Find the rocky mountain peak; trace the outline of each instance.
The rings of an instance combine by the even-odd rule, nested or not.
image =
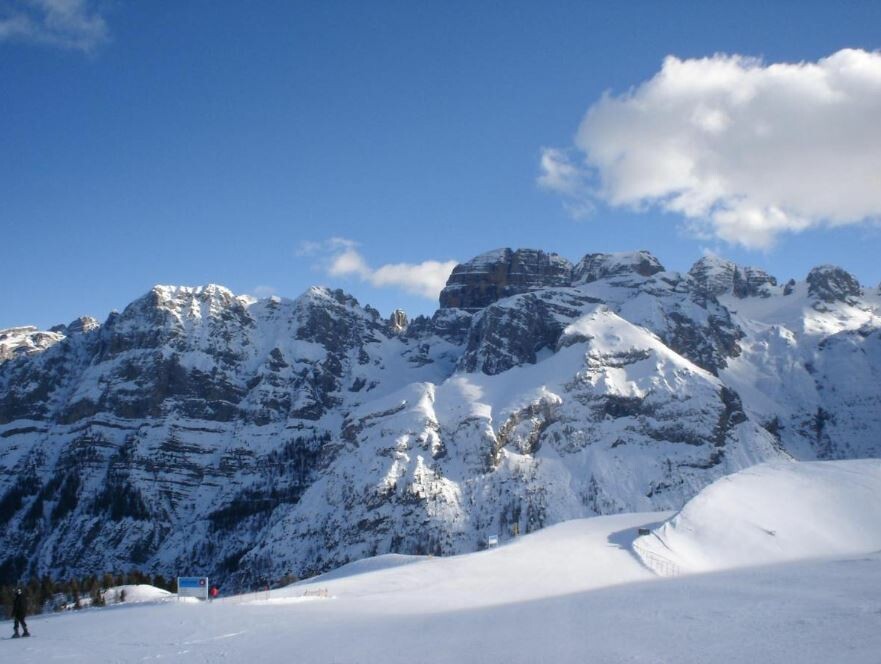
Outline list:
[[[156,285],[148,293],[129,304],[119,316],[111,316],[105,324],[117,334],[135,331],[142,333],[149,328],[158,334],[160,330],[179,332],[192,327],[219,326],[232,319],[243,320],[248,318],[247,309],[253,300],[246,296],[237,296],[225,287],[211,284],[197,287]]]
[[[557,254],[531,249],[517,249],[504,248],[482,254],[454,268],[440,296],[440,307],[445,308],[460,308],[473,313],[505,297],[549,287],[571,285],[572,264]]]
[[[237,301],[244,303],[246,299],[237,296],[225,287],[214,284],[196,287],[157,285],[151,290],[151,297],[153,305],[169,309],[181,311],[206,304],[213,309],[228,306]]]
[[[733,284],[738,267],[734,262],[715,255],[707,255],[695,262],[688,273],[698,290],[707,295],[716,296],[733,292]]]
[[[82,316],[73,320],[67,325],[57,325],[50,328],[50,332],[54,332],[68,336],[92,331],[100,327],[100,322],[96,319],[90,316]]]
[[[341,305],[348,308],[355,308],[360,309],[360,305],[357,299],[353,296],[340,289],[333,289],[323,286],[312,286],[296,299],[296,303],[298,307],[321,306],[334,306]]]
[[[689,271],[689,275],[698,291],[708,296],[715,296],[731,294],[739,298],[755,296],[768,297],[771,293],[770,287],[777,286],[777,280],[762,269],[753,267],[742,267],[729,260],[716,256],[705,256],[696,262]]]
[[[648,251],[641,250],[636,252],[602,253],[586,254],[573,269],[572,281],[574,285],[593,282],[604,278],[628,274],[634,274],[645,277],[664,271],[663,265]]]
[[[861,296],[861,286],[855,277],[840,267],[829,265],[823,265],[813,268],[808,274],[806,279],[809,286],[809,293],[821,301],[829,303],[836,302],[847,302],[852,298]]]

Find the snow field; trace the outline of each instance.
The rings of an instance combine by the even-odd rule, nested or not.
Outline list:
[[[294,662],[308,664],[459,664],[611,663],[690,664],[767,662],[877,664],[881,650],[881,552],[875,548],[880,520],[875,512],[881,473],[881,460],[765,465],[720,480],[703,491],[670,521],[659,523],[671,513],[626,514],[565,522],[490,550],[447,558],[387,555],[355,562],[324,575],[265,594],[224,598],[210,603],[161,601],[34,617],[30,622],[37,639],[3,643],[3,662],[52,662],[60,659],[91,662],[135,662],[161,660],[203,662]],[[643,565],[633,549],[638,527],[654,529],[652,536],[638,538],[670,545],[666,553],[691,569],[741,568],[661,579]],[[779,560],[779,550],[792,558],[835,557],[752,567]],[[756,534],[767,523],[777,527],[778,535]],[[769,541],[787,543],[780,550],[758,545]]]
[[[877,662],[881,641],[878,624],[881,619],[881,557],[792,564],[605,587],[577,593],[471,609],[432,611],[427,603],[421,610],[388,611],[398,600],[394,593],[360,605],[339,599],[281,604],[185,604],[171,603],[91,610],[32,619],[33,640],[3,641],[3,661],[28,663],[57,661],[114,662],[173,661],[202,662],[295,662],[307,664],[475,664],[608,663],[690,664],[775,662],[865,664]]]

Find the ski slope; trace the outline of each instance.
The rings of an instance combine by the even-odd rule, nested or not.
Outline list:
[[[877,663],[881,645],[881,557],[873,538],[881,519],[873,522],[880,481],[878,460],[862,461],[761,466],[710,486],[663,526],[670,513],[626,514],[565,522],[491,550],[445,558],[390,555],[363,560],[287,588],[220,599],[212,603],[164,601],[107,607],[31,618],[32,639],[2,642],[2,662],[250,661],[337,664],[585,663],[701,663],[722,662]],[[758,522],[773,515],[783,538],[786,524],[812,521],[816,530],[853,515],[850,531],[839,522],[834,538],[851,538],[849,547],[806,549],[812,538],[800,539],[801,559],[774,565],[750,566],[743,546],[734,560],[740,568],[660,579],[633,552],[638,528],[648,528],[671,544],[683,562],[696,551],[717,552],[731,546],[744,532],[747,512]],[[729,518],[730,530],[706,528],[708,519]],[[722,568],[733,561],[705,553],[702,559]],[[767,549],[756,548],[755,564],[768,563]]]
[[[672,519],[636,542],[637,549],[668,560],[680,571],[703,572],[813,558],[854,555],[881,550],[881,459],[862,459],[824,462],[777,462],[761,464],[722,478],[700,492]]]

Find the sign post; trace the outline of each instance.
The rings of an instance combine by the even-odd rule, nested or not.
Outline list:
[[[177,577],[177,590],[178,598],[183,597],[196,597],[204,600],[208,599],[209,586],[207,577]]]

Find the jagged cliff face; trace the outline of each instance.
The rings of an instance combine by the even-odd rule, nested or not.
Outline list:
[[[441,308],[459,308],[473,313],[500,299],[513,295],[549,287],[571,285],[572,264],[557,254],[528,249],[511,250],[506,248],[486,253],[455,267],[440,295]]]
[[[476,549],[492,533],[503,539],[568,518],[621,511],[675,508],[716,477],[776,457],[835,458],[881,455],[881,301],[840,268],[817,267],[804,282],[778,286],[772,276],[715,258],[702,258],[688,274],[669,272],[649,253],[589,254],[576,264],[540,251],[505,249],[486,254],[455,268],[434,317],[409,320],[398,310],[387,320],[340,291],[314,288],[296,300],[239,298],[221,287],[158,287],[100,325],[86,318],[45,333],[26,327],[0,333],[0,576],[40,573],[72,574],[135,566],[165,572],[201,572],[233,580],[318,571],[361,556],[392,551],[446,554]]]
[[[775,294],[782,294],[782,290],[777,287],[777,280],[763,270],[756,268],[739,266],[730,261],[716,257],[706,257],[699,260],[690,270],[689,274],[697,290],[709,296],[732,295],[740,299],[748,297],[769,297]]]

